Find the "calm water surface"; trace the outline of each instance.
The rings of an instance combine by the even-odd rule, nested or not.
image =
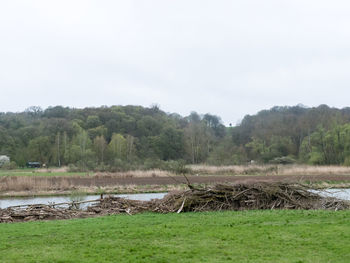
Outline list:
[[[340,199],[346,200],[350,200],[350,188],[348,189],[328,189],[320,191],[319,190],[315,191],[314,192],[318,193],[323,196],[328,197],[334,197]]]
[[[86,201],[99,199],[101,195],[86,195],[77,197],[64,196],[60,196],[38,197],[30,197],[14,198],[0,199],[0,208],[2,209],[6,208],[10,206],[24,205],[39,204],[44,204],[48,205],[49,204],[69,202],[76,201]],[[140,194],[126,194],[110,195],[112,196],[126,198],[132,200],[148,201],[152,199],[161,199],[168,193],[144,193]],[[81,204],[81,207],[84,208],[94,203],[88,203],[86,204]]]
[[[0,199],[0,208],[2,209],[6,208],[10,206],[24,205],[39,204],[49,204],[69,202],[76,201],[82,201],[95,200],[100,198],[100,195],[86,195],[84,196],[75,197],[65,196],[36,197],[14,198]],[[168,193],[144,193],[140,194],[125,194],[111,195],[113,196],[125,198],[132,200],[148,201],[152,199],[161,199]],[[350,200],[350,188],[348,189],[329,189],[320,191],[318,190],[314,190],[312,191],[320,194],[320,195],[328,197],[333,197],[345,200]],[[86,208],[94,203],[88,203],[86,204],[81,204],[81,208]]]

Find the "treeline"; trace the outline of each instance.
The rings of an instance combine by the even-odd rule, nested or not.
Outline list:
[[[131,165],[144,165],[148,167],[159,166],[162,161],[180,160],[185,163],[196,163],[205,162],[213,148],[226,134],[226,129],[218,117],[208,114],[201,116],[196,113],[184,118],[176,114],[166,114],[156,106],[149,108],[138,106],[118,106],[80,109],[74,109],[57,106],[43,110],[38,107],[32,107],[21,113],[0,113],[0,154],[8,155],[18,166],[24,166],[29,161],[37,161],[50,166],[74,165],[82,169],[93,169],[106,167],[127,168]]]
[[[316,108],[307,108],[302,106],[286,107],[275,107],[269,110],[264,110],[253,116],[247,115],[237,127],[225,127],[218,116],[209,114],[201,115],[194,112],[186,117],[175,114],[167,114],[156,106],[148,108],[137,106],[119,106],[77,109],[55,106],[43,110],[39,107],[31,107],[20,113],[0,113],[0,155],[8,155],[17,166],[23,166],[30,161],[38,161],[49,166],[58,166],[69,165],[79,170],[94,169],[107,169],[112,170],[129,169],[133,167],[153,168],[174,163],[206,163],[219,165],[228,164],[244,164],[253,161],[261,163],[278,163],[343,164],[350,165],[350,108],[338,109],[322,105]]]
[[[308,108],[300,105],[291,107],[274,107],[269,110],[264,110],[253,116],[246,116],[241,123],[230,131],[230,141],[236,145],[232,148],[232,153],[236,152],[241,153],[231,161],[239,163],[240,161],[249,159],[264,163],[293,163],[293,162],[322,165],[323,164],[333,164],[338,165],[349,164],[348,160],[350,156],[349,147],[349,143],[350,135],[348,131],[350,122],[350,108],[337,109],[323,105],[313,108]]]

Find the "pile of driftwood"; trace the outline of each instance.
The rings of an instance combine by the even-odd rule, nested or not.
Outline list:
[[[338,210],[350,208],[350,203],[346,201],[330,198],[323,197],[310,191],[306,186],[299,184],[275,183],[255,183],[253,184],[238,184],[234,185],[220,184],[210,187],[200,188],[190,187],[190,190],[166,196],[156,207],[156,211],[163,212],[186,212],[209,211],[234,210],[267,209],[329,209]]]
[[[94,216],[99,215],[126,213],[130,215],[146,211],[159,213],[212,211],[231,210],[272,209],[326,209],[335,210],[350,209],[350,202],[336,199],[323,197],[310,191],[307,187],[299,184],[273,183],[252,183],[250,184],[238,184],[232,185],[220,184],[210,187],[195,187],[189,184],[189,190],[171,193],[159,200],[143,201],[137,201],[116,197],[108,197],[95,200],[95,204],[91,206],[85,211],[76,209],[72,206],[68,208],[56,208],[52,206],[40,205],[35,205],[24,208],[17,207],[0,210],[0,222],[13,222],[35,220],[64,219]]]
[[[191,212],[210,211],[233,210],[264,209],[345,209],[348,205],[346,202],[330,198],[324,198],[317,194],[310,192],[307,188],[302,185],[258,183],[259,184],[246,184],[226,185],[220,184],[210,187],[197,188],[190,185],[190,190],[179,192],[174,192],[166,196],[160,200],[154,200],[147,202],[129,200],[116,197],[109,197],[102,200],[95,205],[88,208],[88,211],[104,214],[126,213],[133,214],[141,212],[148,211],[163,213],[178,212]]]
[[[89,213],[85,211],[79,210],[75,210],[63,208],[55,208],[51,206],[47,205],[32,205],[24,208],[20,207],[11,208],[4,209],[0,209],[0,223],[9,222],[18,222],[29,221],[44,220],[67,219],[76,218],[89,217],[94,215],[93,213]]]
[[[129,200],[124,198],[110,196],[100,200],[100,202],[95,205],[88,207],[87,211],[92,213],[104,215],[109,214],[115,214],[126,213],[130,215],[142,212],[148,211],[152,211],[153,205],[157,202],[156,200],[146,201]]]

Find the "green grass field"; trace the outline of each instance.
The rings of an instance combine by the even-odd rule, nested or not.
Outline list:
[[[0,224],[0,262],[292,262],[296,263],[307,262],[350,262],[350,211],[255,211],[170,214],[165,215],[148,213],[131,216],[123,215],[61,221],[36,222],[9,224]]]

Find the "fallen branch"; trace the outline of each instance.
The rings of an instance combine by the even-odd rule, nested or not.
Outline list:
[[[187,198],[185,198],[182,203],[181,207],[178,209],[177,213],[180,213],[182,210],[184,206],[186,199]]]

